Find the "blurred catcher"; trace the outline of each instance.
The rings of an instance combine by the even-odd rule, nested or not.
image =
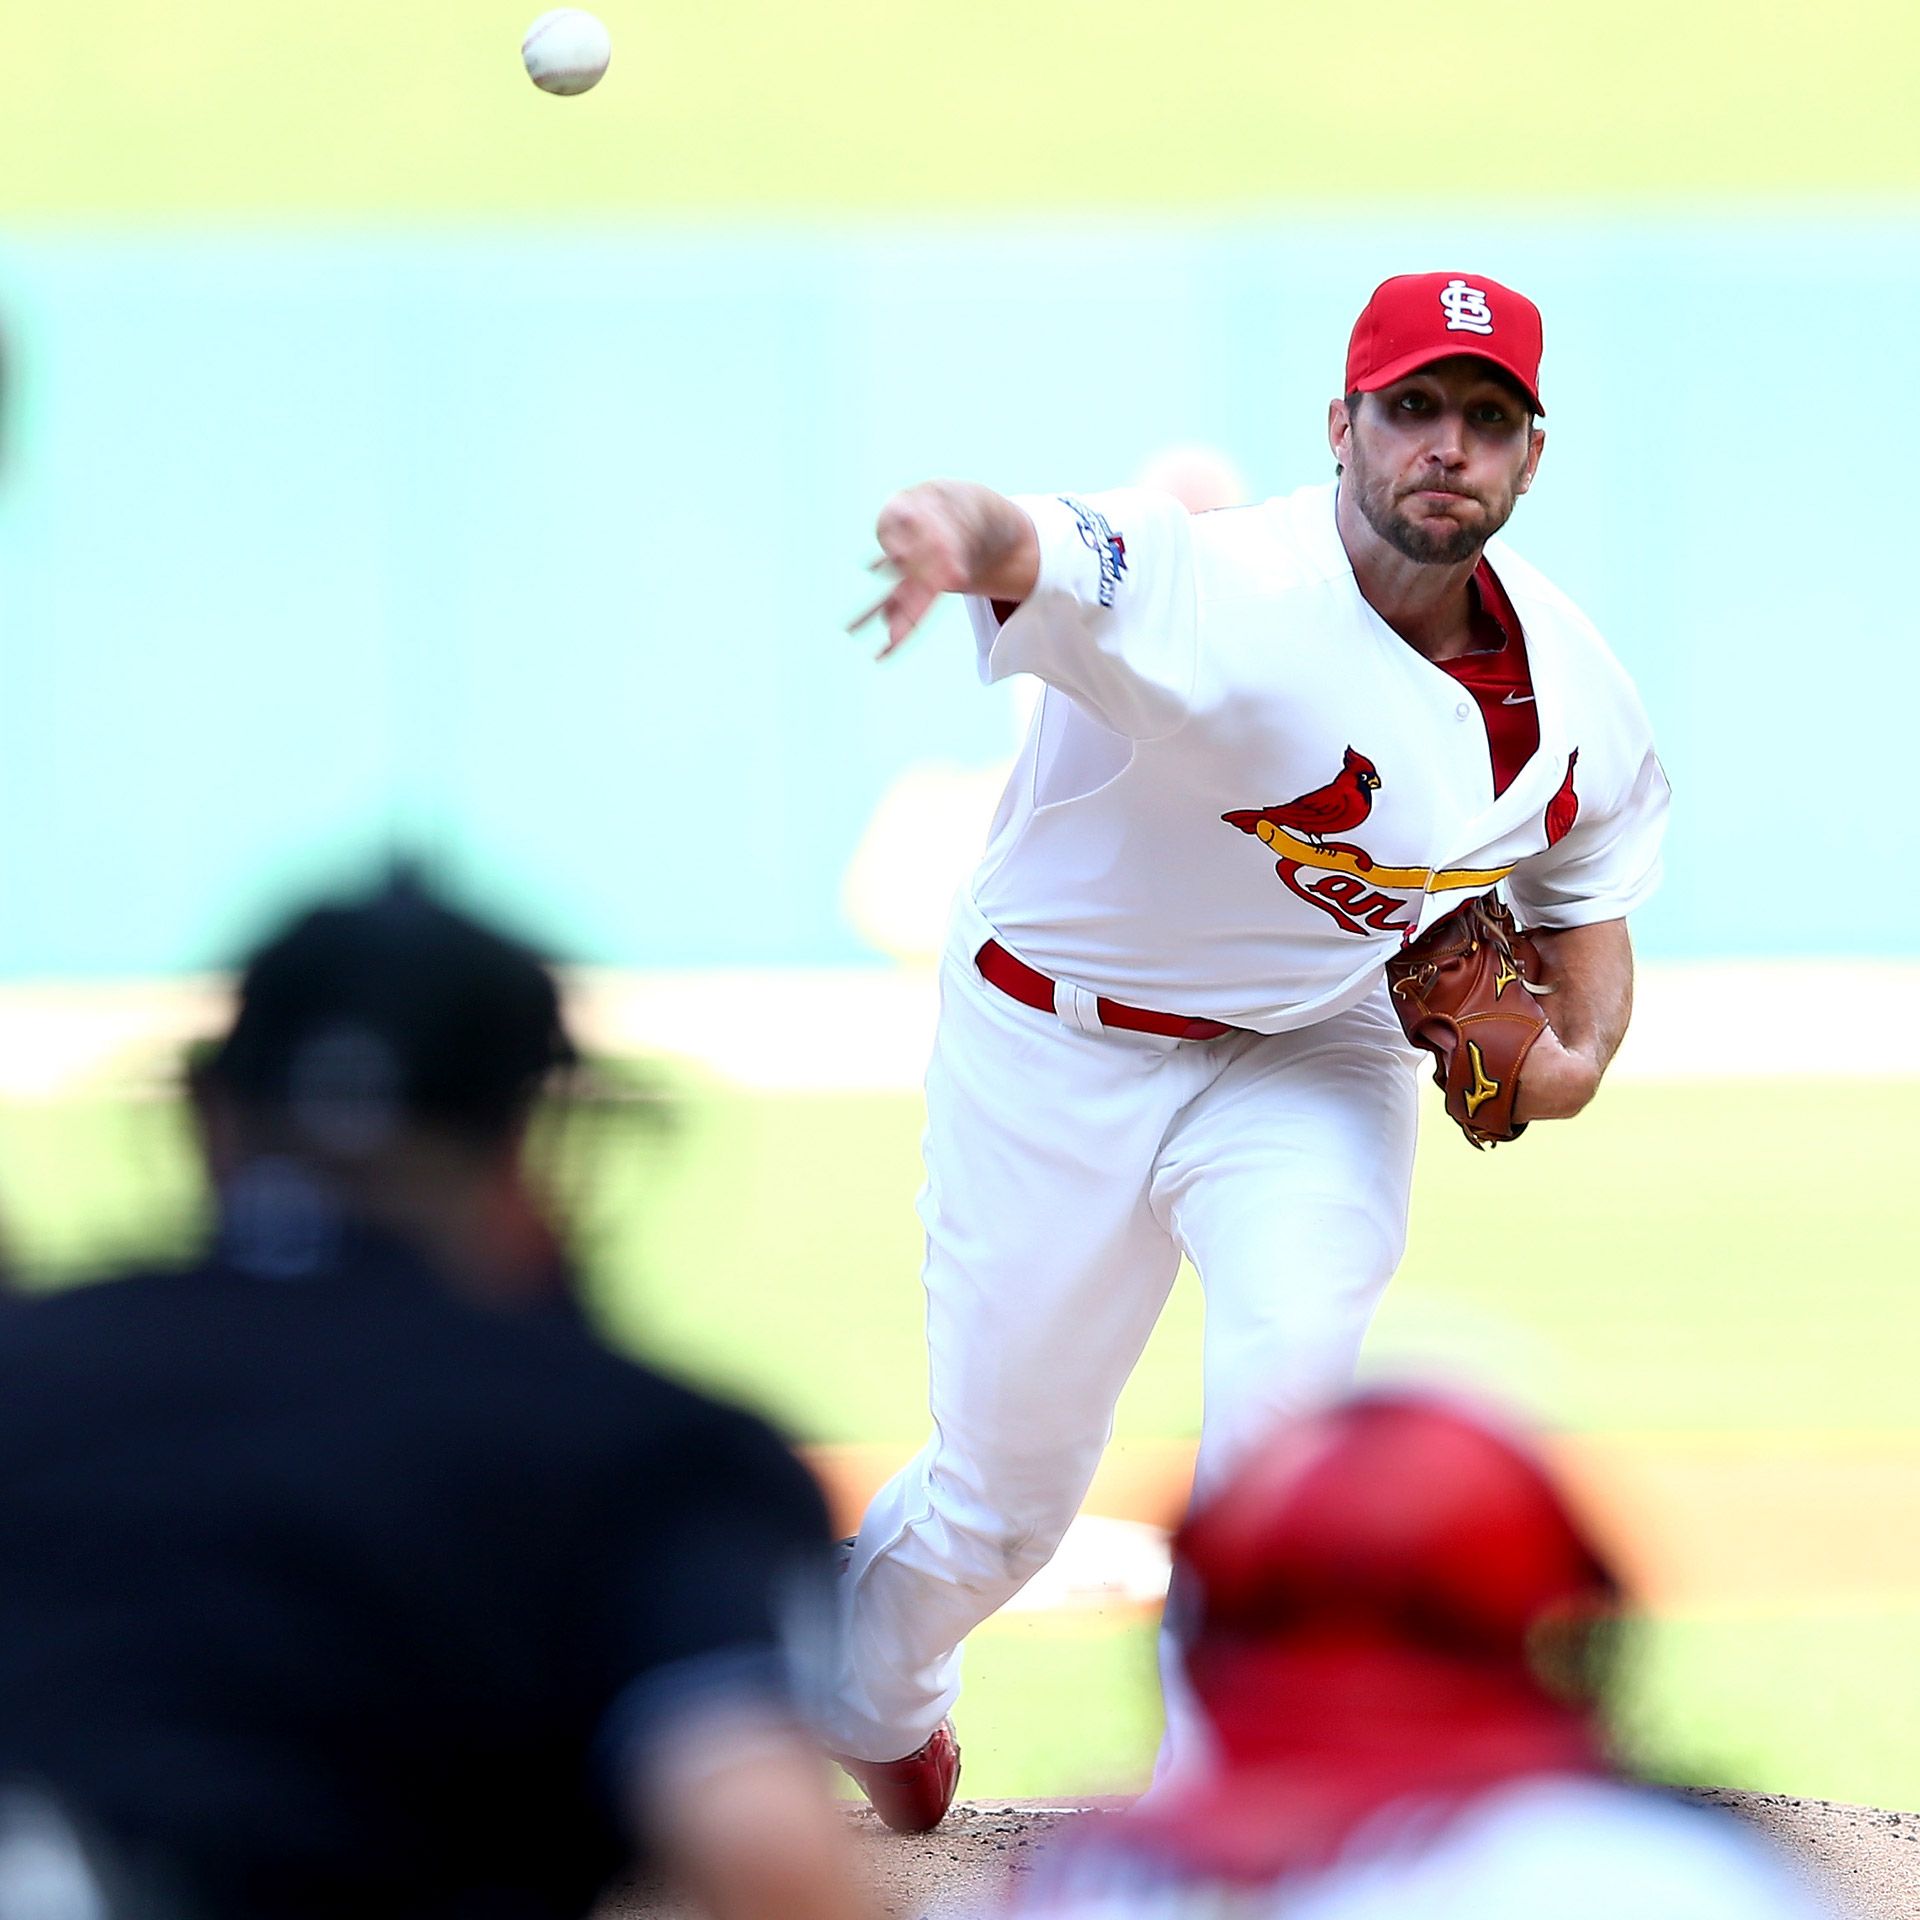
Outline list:
[[[1600,1710],[1623,1612],[1617,1577],[1527,1445],[1482,1411],[1428,1392],[1379,1392],[1283,1427],[1187,1520],[1174,1545],[1190,1602],[1180,1629],[1181,1658],[1216,1744],[1210,1766],[1058,1850],[1016,1902],[1019,1920],[1402,1920],[1626,1920],[1811,1920],[1830,1914],[1765,1845],[1728,1818],[1623,1781],[1606,1756]]]
[[[796,1683],[829,1619],[825,1510],[805,1470],[763,1425],[606,1352],[574,1309],[567,1263],[523,1175],[523,1139],[542,1089],[573,1059],[551,975],[531,954],[407,882],[367,899],[308,912],[247,966],[235,1021],[193,1088],[218,1217],[206,1255],[184,1270],[132,1274],[13,1308],[0,1319],[0,1777],[43,1785],[103,1836],[120,1865],[189,1920],[330,1916],[552,1920],[585,1913],[636,1855],[662,1865],[719,1920],[836,1920],[857,1910],[818,1753],[800,1733]]]

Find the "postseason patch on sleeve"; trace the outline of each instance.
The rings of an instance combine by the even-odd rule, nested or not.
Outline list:
[[[1070,496],[1061,495],[1059,500],[1075,516],[1081,540],[1095,553],[1099,567],[1098,602],[1103,607],[1113,607],[1119,583],[1127,571],[1125,540],[1097,510]]]

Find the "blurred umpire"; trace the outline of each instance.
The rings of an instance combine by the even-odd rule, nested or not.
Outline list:
[[[136,1273],[21,1306],[0,1317],[0,1778],[58,1796],[165,1907],[194,1916],[512,1919],[580,1915],[636,1856],[665,1867],[719,1920],[827,1920],[856,1910],[821,1764],[797,1730],[795,1641],[826,1614],[827,1523],[814,1484],[765,1426],[609,1354],[569,1307],[565,1267],[523,1178],[523,1141],[537,1097],[572,1057],[551,976],[531,955],[412,884],[306,914],[246,968],[237,1019],[193,1089],[218,1220],[205,1256],[187,1269]]]

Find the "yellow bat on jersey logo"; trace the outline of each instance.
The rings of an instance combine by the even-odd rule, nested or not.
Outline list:
[[[1303,866],[1352,875],[1380,888],[1426,892],[1463,890],[1486,891],[1514,871],[1514,863],[1487,869],[1442,869],[1386,867],[1366,862],[1349,850],[1313,846],[1270,821],[1260,820],[1255,827],[1258,837],[1278,854]]]

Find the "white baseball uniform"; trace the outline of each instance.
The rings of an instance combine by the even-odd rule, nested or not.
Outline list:
[[[1539,749],[1496,796],[1487,730],[1467,690],[1390,630],[1359,593],[1325,485],[1256,506],[1191,517],[1171,497],[1131,490],[1086,498],[1021,498],[1041,538],[1037,588],[1003,625],[984,603],[971,606],[983,679],[1034,673],[1046,687],[971,887],[957,905],[942,971],[942,1014],[927,1083],[926,1284],[933,1438],[868,1508],[848,1572],[847,1663],[828,1735],[836,1751],[888,1760],[922,1744],[958,1694],[960,1640],[1047,1562],[1084,1495],[1110,1431],[1112,1409],[1187,1254],[1206,1289],[1201,1490],[1246,1439],[1343,1387],[1405,1238],[1419,1064],[1386,1000],[1380,964],[1420,926],[1500,881],[1524,926],[1564,928],[1625,916],[1654,889],[1667,792],[1642,709],[1625,674],[1577,608],[1498,541],[1487,552],[1521,624],[1538,712]],[[1050,1013],[987,984],[975,961],[989,939],[1055,982]],[[1113,1028],[1101,1000],[1231,1026],[1221,1038],[1179,1039]]]
[[[1170,1858],[1128,1846],[1124,1816],[1108,1840],[1067,1847],[1040,1865],[1011,1905],[1016,1920],[1406,1920],[1673,1920],[1834,1920],[1838,1904],[1791,1870],[1773,1847],[1729,1818],[1672,1798],[1606,1781],[1542,1776],[1493,1790],[1443,1821],[1415,1802],[1386,1808],[1326,1868],[1253,1884],[1221,1883]]]

